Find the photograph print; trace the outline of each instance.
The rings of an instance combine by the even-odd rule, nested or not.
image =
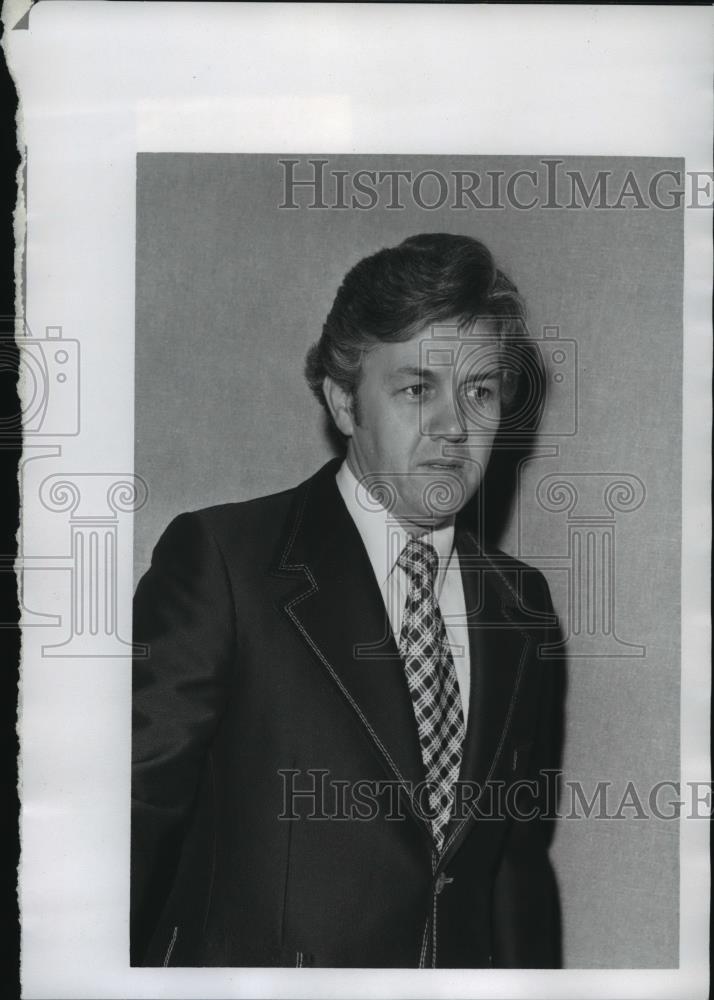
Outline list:
[[[679,829],[675,807],[679,769],[683,209],[684,161],[665,158],[296,154],[139,153],[136,165],[135,471],[149,498],[134,518],[131,860],[131,962],[132,966],[448,969],[673,968],[679,965]]]

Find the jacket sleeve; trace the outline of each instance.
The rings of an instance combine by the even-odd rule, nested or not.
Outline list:
[[[234,648],[234,610],[229,580],[220,551],[201,514],[182,514],[171,523],[154,549],[151,566],[140,582],[134,599],[134,642],[144,647],[134,658],[133,675],[131,867],[131,962],[138,965],[169,893],[176,869],[183,835],[209,744],[214,736],[226,697],[228,670]]]
[[[561,927],[558,888],[548,853],[554,830],[563,736],[562,704],[565,690],[564,658],[560,644],[561,636],[547,583],[541,574],[536,573],[538,594],[529,603],[557,623],[541,629],[534,629],[536,666],[541,675],[537,723],[526,780],[532,783],[516,801],[519,814],[530,819],[512,818],[494,885],[493,910],[494,964],[499,967],[516,968],[557,968],[561,966]]]

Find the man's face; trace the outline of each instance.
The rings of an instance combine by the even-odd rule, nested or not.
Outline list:
[[[478,325],[467,335],[459,337],[454,323],[437,328],[428,327],[406,342],[378,344],[366,352],[349,425],[340,429],[349,433],[347,460],[354,474],[384,503],[400,520],[420,526],[437,524],[458,512],[473,496],[480,485],[491,451],[501,412],[500,354],[496,335]]]

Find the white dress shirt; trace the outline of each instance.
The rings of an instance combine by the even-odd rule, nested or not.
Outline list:
[[[380,504],[370,494],[356,478],[345,461],[336,474],[337,486],[364,544],[385,604],[391,627],[398,645],[403,614],[409,587],[408,575],[396,563],[404,547],[413,536]],[[437,530],[420,534],[422,540],[433,545],[439,557],[439,566],[435,588],[436,596],[443,618],[456,672],[465,723],[468,715],[470,680],[469,644],[464,593],[458,554],[454,545],[454,524],[452,520]]]

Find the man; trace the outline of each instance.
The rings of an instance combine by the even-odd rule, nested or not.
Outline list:
[[[276,495],[181,515],[164,532],[135,596],[135,638],[149,653],[135,662],[132,852],[132,962],[149,965],[405,967],[552,967],[559,962],[558,897],[548,857],[542,786],[523,785],[557,763],[557,706],[555,616],[543,576],[499,552],[486,550],[474,504],[498,430],[508,424],[524,391],[517,360],[524,347],[522,301],[484,246],[469,237],[427,233],[362,260],[348,273],[306,366],[307,378],[345,444],[345,458],[334,460],[297,487]]]

